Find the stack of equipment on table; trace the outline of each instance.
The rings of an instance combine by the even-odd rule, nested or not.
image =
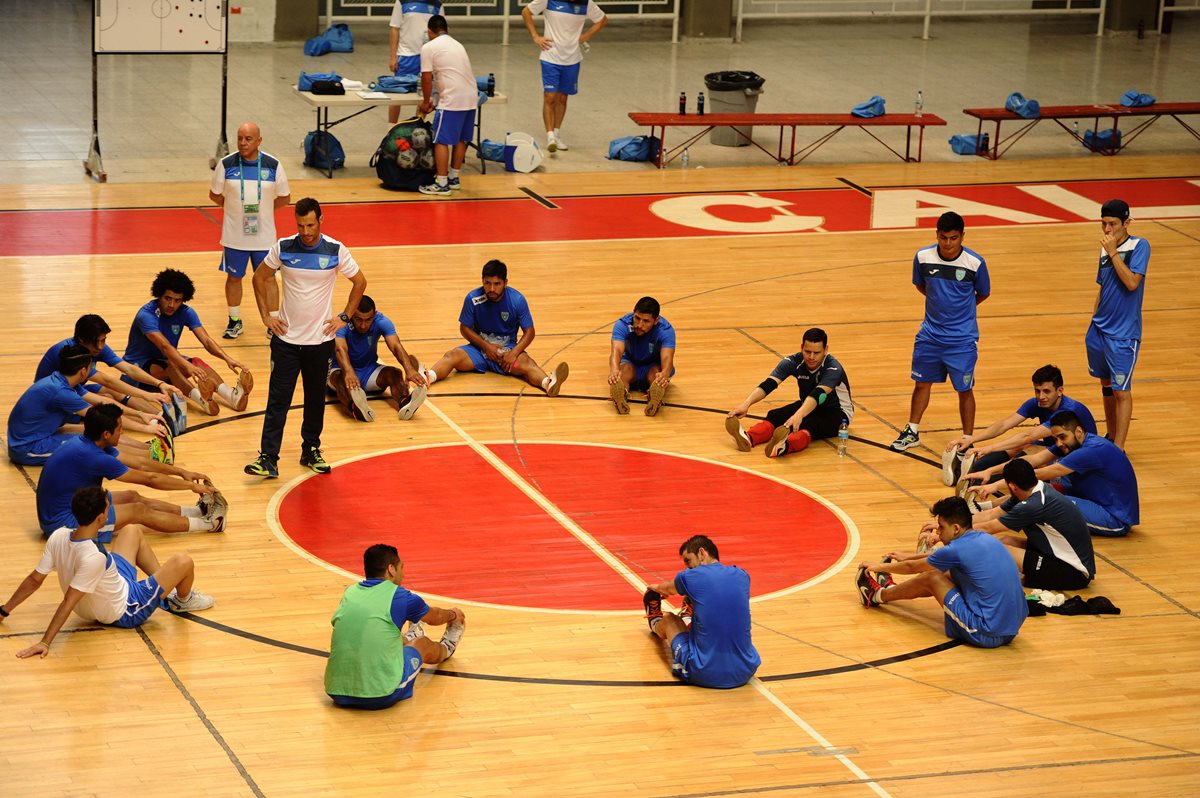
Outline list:
[[[421,186],[433,182],[434,172],[434,151],[431,125],[418,116],[399,122],[392,126],[381,142],[370,162],[384,186],[389,189],[417,191]]]

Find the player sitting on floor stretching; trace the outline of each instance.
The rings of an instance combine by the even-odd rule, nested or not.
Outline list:
[[[396,404],[400,420],[410,420],[426,398],[428,384],[416,357],[407,353],[397,335],[393,321],[378,311],[371,296],[363,295],[350,321],[336,331],[334,356],[337,365],[329,372],[328,384],[336,393],[341,404],[355,419],[371,422],[376,416],[367,401],[366,391],[388,390]],[[403,369],[379,364],[377,348],[381,336]]]

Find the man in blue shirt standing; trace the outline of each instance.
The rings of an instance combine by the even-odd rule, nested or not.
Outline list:
[[[705,687],[725,689],[742,686],[750,680],[762,661],[751,640],[750,577],[742,568],[721,564],[716,546],[707,536],[695,535],[680,545],[679,553],[686,568],[672,579],[649,587],[644,595],[644,604],[651,632],[665,643],[673,674],[683,682]],[[691,615],[691,625],[687,624],[680,615],[662,610],[661,599],[675,595],[683,596],[683,616]]]
[[[547,375],[525,351],[536,335],[532,317],[525,297],[515,289],[507,287],[507,265],[494,258],[485,264],[482,271],[483,286],[466,294],[460,316],[460,333],[469,343],[447,351],[425,374],[430,385],[456,371],[505,374],[519,377],[553,397],[558,395],[569,372],[568,364],[560,361],[552,375]]]
[[[367,392],[388,390],[395,402],[400,420],[410,420],[426,398],[428,384],[416,357],[407,352],[397,335],[395,326],[389,318],[378,311],[372,298],[364,294],[349,321],[336,332],[334,342],[335,367],[329,373],[328,384],[336,393],[341,404],[355,419],[370,422],[376,417],[367,400]],[[377,347],[381,337],[400,364],[403,370],[380,364]]]
[[[1139,352],[1142,334],[1141,315],[1145,281],[1150,255],[1150,246],[1147,240],[1130,236],[1128,229],[1131,220],[1129,205],[1121,199],[1113,199],[1103,204],[1101,211],[1101,250],[1096,281],[1100,286],[1092,319],[1085,337],[1089,373],[1100,380],[1108,429],[1108,437],[1119,449],[1124,449],[1132,413],[1131,380]]]
[[[864,607],[875,607],[896,601],[933,597],[943,606],[945,636],[979,647],[994,648],[1007,644],[1015,638],[1028,613],[1019,570],[1015,561],[1001,542],[988,533],[972,529],[972,517],[966,501],[958,497],[947,497],[934,504],[931,510],[937,522],[923,526],[923,535],[936,529],[937,536],[944,545],[928,554],[892,555],[884,561],[875,563],[863,562],[857,572],[856,587]],[[891,574],[917,574],[915,578],[897,584]]]
[[[612,330],[609,374],[610,394],[618,413],[622,415],[629,413],[629,391],[634,390],[647,392],[646,416],[655,416],[660,409],[675,371],[673,363],[676,341],[674,327],[660,315],[660,303],[648,295],[638,300],[632,313],[626,314],[616,321]]]
[[[913,283],[925,299],[925,316],[914,343],[911,376],[915,383],[912,395],[908,423],[890,447],[895,451],[904,451],[919,444],[919,424],[929,403],[932,383],[945,381],[948,374],[959,399],[959,408],[963,434],[971,435],[974,429],[975,403],[973,391],[979,332],[975,307],[990,296],[990,281],[985,261],[979,254],[963,246],[965,224],[962,217],[955,212],[945,212],[937,221],[937,244],[918,250],[913,261]]]

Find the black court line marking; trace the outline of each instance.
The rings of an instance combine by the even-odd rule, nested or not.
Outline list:
[[[1094,556],[1126,576],[1136,583],[1144,587],[1166,601],[1174,605],[1184,612],[1193,617],[1200,618],[1200,612],[1193,610],[1161,590],[1148,583],[1126,568],[1117,563],[1109,557],[1095,550]]]
[[[265,798],[265,796],[239,759],[210,720],[160,652],[143,628],[139,626],[136,631],[160,665],[183,696],[214,739],[220,746],[252,792],[258,798]]]
[[[1155,224],[1172,232],[1194,241],[1200,242],[1200,237],[1194,236],[1177,229],[1162,221],[1158,220],[1150,220]]]
[[[223,224],[222,220],[216,218],[207,208],[196,206],[196,209],[207,219],[219,227]]]
[[[519,190],[524,193],[537,202],[548,209],[553,210],[561,209],[560,207],[552,202],[548,199],[538,194],[528,187],[520,186]]]
[[[665,795],[658,798],[715,798],[721,796],[752,795],[787,791],[819,789],[840,786],[895,782],[907,782],[932,779],[939,779],[991,774],[999,774],[1091,766],[1185,759],[1200,757],[1200,753],[1186,752],[1171,754],[1108,758],[1092,760],[1079,760],[990,768],[980,768],[874,777],[867,779],[851,779],[796,783],[766,787]]]
[[[842,177],[838,177],[837,180],[845,184],[851,188],[869,197],[873,196],[872,191],[847,179]]]
[[[57,633],[56,637],[59,635],[86,632],[105,631],[110,627],[98,626],[93,627],[77,627],[66,629],[62,629]],[[44,636],[44,630],[42,631],[34,631],[0,634],[0,640],[5,639],[34,636]]]
[[[32,479],[27,470],[26,466],[14,463],[13,464],[24,479],[29,488],[36,493],[36,484]],[[0,439],[4,441],[5,450],[7,451],[7,439],[5,437]]]

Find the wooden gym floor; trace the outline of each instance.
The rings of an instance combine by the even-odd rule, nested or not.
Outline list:
[[[508,262],[511,284],[529,297],[539,335],[530,352],[542,363],[571,362],[563,397],[551,401],[501,376],[454,375],[407,424],[385,411],[369,426],[328,408],[323,442],[334,476],[304,480],[295,460],[300,412],[291,415],[278,482],[242,475],[258,446],[269,351],[258,325],[228,347],[260,377],[246,414],[193,420],[178,449],[182,464],[209,473],[233,504],[227,534],[153,538],[159,556],[188,549],[217,607],[190,618],[158,613],[136,633],[71,621],[46,660],[18,661],[12,654],[38,638],[61,597],[53,579],[0,628],[0,778],[11,795],[358,795],[400,790],[459,796],[584,795],[1076,796],[1183,795],[1200,793],[1199,663],[1197,545],[1187,514],[1197,505],[1200,345],[1192,274],[1200,253],[1199,157],[1124,157],[1064,161],[805,167],[572,175],[467,175],[463,197],[438,205],[353,180],[298,182],[292,193],[327,203],[325,232],[348,243],[407,347],[428,363],[456,343],[458,307],[489,257]],[[1098,223],[1062,209],[1127,194],[1152,251],[1129,451],[1140,481],[1143,523],[1126,539],[1096,540],[1100,574],[1085,596],[1105,595],[1123,610],[1119,616],[1030,618],[1013,645],[989,652],[947,644],[934,601],[864,610],[851,588],[856,563],[911,544],[931,502],[943,494],[935,457],[958,423],[949,386],[936,389],[913,457],[885,449],[908,414],[910,347],[923,307],[909,280],[913,250],[932,242],[932,217],[900,225],[896,211],[939,204],[928,194],[889,194],[916,186],[954,201],[1005,205],[992,213],[970,205],[966,243],[988,258],[994,294],[982,307],[977,426],[1009,414],[1029,393],[1029,374],[1047,361],[1064,369],[1068,392],[1101,413],[1098,386],[1087,377],[1082,340],[1093,302]],[[203,186],[8,186],[0,206],[0,260],[10,288],[0,299],[0,405],[12,407],[46,347],[68,335],[78,314],[102,313],[117,351],[157,269],[184,268],[198,284],[195,307],[214,333],[225,318],[213,218],[163,217],[160,208],[205,208]],[[329,621],[363,540],[393,542],[407,560],[408,585],[437,604],[463,607],[468,631],[456,657],[419,677],[415,699],[378,714],[334,710],[321,690]],[[662,580],[679,568],[674,551],[691,532],[706,532],[754,578],[754,640],[764,659],[757,680],[734,692],[675,685],[640,615],[638,580]],[[824,327],[849,373],[858,407],[847,460],[825,442],[778,462],[736,451],[722,428],[722,413],[741,400],[812,325]],[[604,397],[610,324],[644,294],[656,296],[679,333],[678,374],[660,417],[617,417]],[[7,525],[0,591],[5,598],[39,558],[31,468],[0,471]],[[761,233],[759,225],[817,213],[822,231]],[[754,411],[795,399],[790,385]],[[206,229],[211,244],[193,247],[193,229]]]

